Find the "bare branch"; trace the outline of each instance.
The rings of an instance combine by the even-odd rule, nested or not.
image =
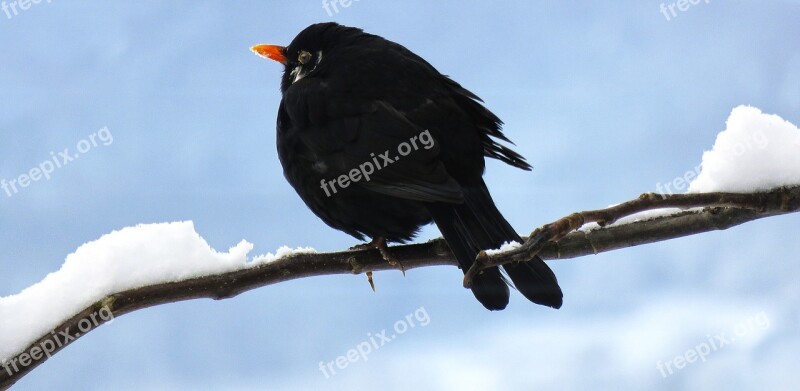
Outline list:
[[[525,261],[537,254],[544,259],[562,259],[583,256],[715,230],[721,230],[750,221],[766,217],[795,212],[800,208],[800,186],[789,188],[779,188],[768,192],[748,194],[716,193],[678,195],[663,195],[645,194],[637,199],[606,209],[576,213],[539,228],[516,250],[491,256],[482,255],[464,278],[479,272],[482,268],[518,261]],[[226,299],[252,289],[298,278],[335,274],[357,274],[398,268],[387,263],[377,249],[351,250],[333,253],[313,253],[297,254],[242,270],[179,281],[152,285],[116,293],[90,306],[58,326],[56,330],[74,329],[91,317],[91,322],[97,322],[95,315],[101,308],[110,311],[115,318],[136,310],[167,303],[200,298]],[[457,263],[443,238],[423,243],[390,247],[391,254],[407,270],[421,267],[443,265],[455,266]],[[574,231],[585,223],[594,222],[606,225],[637,212],[667,207],[690,208],[704,208],[632,223],[609,226],[587,231]],[[17,363],[16,369],[0,365],[0,389],[8,388],[47,359],[49,355],[31,358],[27,365],[18,364],[21,354],[9,361]],[[22,351],[30,352],[52,336],[48,333]],[[87,333],[82,334],[56,348],[53,354]]]
[[[534,230],[522,245],[515,249],[492,255],[481,252],[469,270],[465,273],[464,286],[470,288],[473,277],[482,270],[491,267],[513,262],[523,262],[531,259],[550,245],[561,249],[571,247],[576,237],[584,236],[586,244],[596,253],[613,249],[675,238],[705,231],[725,229],[743,222],[774,215],[796,212],[800,206],[800,186],[757,193],[723,193],[675,194],[667,195],[651,193],[644,193],[637,199],[603,209],[575,213]],[[664,208],[705,208],[700,211],[692,211],[614,227],[570,234],[585,224],[594,222],[604,227],[622,218],[640,212]]]

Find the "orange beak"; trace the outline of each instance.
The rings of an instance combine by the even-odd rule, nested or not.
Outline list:
[[[259,56],[271,59],[285,65],[288,63],[284,54],[284,47],[276,45],[260,44],[251,47],[250,49]]]

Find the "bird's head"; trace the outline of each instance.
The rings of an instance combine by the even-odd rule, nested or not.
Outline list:
[[[299,33],[288,46],[283,46],[271,44],[261,44],[253,46],[251,50],[260,56],[279,62],[285,66],[281,87],[284,92],[293,84],[307,77],[317,77],[322,73],[326,65],[325,58],[337,50],[337,46],[345,45],[352,42],[352,38],[364,34],[362,30],[330,22],[311,25]]]

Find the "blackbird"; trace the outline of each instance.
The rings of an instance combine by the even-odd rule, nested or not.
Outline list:
[[[531,169],[525,158],[497,141],[511,142],[501,131],[501,120],[481,104],[480,98],[437,70],[429,63],[403,46],[359,29],[332,23],[312,24],[300,32],[288,46],[256,45],[251,48],[255,53],[285,65],[280,86],[282,96],[277,115],[277,149],[285,177],[308,207],[327,224],[360,240],[368,236],[388,261],[392,259],[386,251],[386,241],[404,243],[413,238],[421,226],[435,222],[464,272],[470,268],[480,250],[497,248],[509,241],[521,242],[521,238],[498,211],[482,178],[486,155],[523,170]],[[541,258],[536,257],[530,261],[502,266],[517,289],[532,302],[556,308],[561,307],[563,295],[554,274]],[[478,301],[489,310],[503,310],[509,302],[508,282],[495,266],[475,276],[471,288]]]

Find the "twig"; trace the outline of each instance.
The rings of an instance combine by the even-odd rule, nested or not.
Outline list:
[[[629,246],[678,237],[714,229],[723,229],[757,218],[797,211],[800,206],[800,187],[774,189],[768,192],[754,193],[723,193],[673,194],[669,195],[650,193],[643,194],[637,199],[604,209],[574,213],[534,230],[521,246],[514,249],[490,255],[482,251],[465,275],[463,285],[469,288],[475,275],[487,268],[509,263],[528,261],[541,252],[550,244],[555,244],[557,248],[570,245],[559,243],[568,237],[567,235],[588,223],[597,223],[600,227],[604,227],[622,218],[644,211],[666,208],[706,208],[701,212],[682,213],[677,216],[665,216],[645,221],[650,224],[625,224],[620,227],[630,226],[640,233],[647,232],[647,235],[638,235],[639,239],[634,242],[627,242]],[[595,244],[598,236],[605,235],[607,240],[614,240],[607,235],[612,229],[599,229],[583,233],[596,254],[602,243]],[[605,247],[602,251],[607,251],[612,248]],[[675,221],[682,221],[678,226]]]

